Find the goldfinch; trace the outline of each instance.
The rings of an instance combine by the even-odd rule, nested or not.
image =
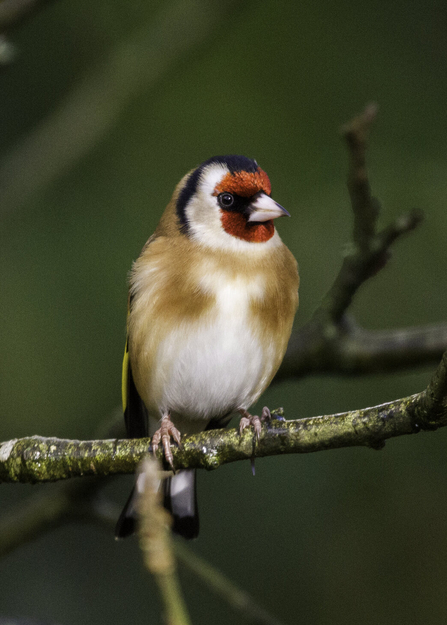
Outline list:
[[[296,260],[277,234],[273,220],[289,213],[271,198],[271,185],[267,175],[254,160],[241,156],[218,156],[209,159],[183,177],[177,186],[154,234],[150,237],[132,268],[130,279],[127,338],[123,369],[123,401],[127,435],[131,438],[151,436],[153,451],[162,443],[166,459],[172,467],[171,437],[180,446],[180,434],[192,434],[203,430],[225,427],[234,411],[242,415],[240,430],[252,425],[257,436],[260,431],[260,419],[248,412],[272,380],[285,354],[298,302],[299,277]],[[175,532],[187,538],[196,538],[199,529],[194,470],[183,470],[164,481],[164,505],[173,515]],[[117,522],[116,537],[124,537],[134,532],[136,517],[134,490]],[[270,412],[265,408],[261,417],[267,418]]]

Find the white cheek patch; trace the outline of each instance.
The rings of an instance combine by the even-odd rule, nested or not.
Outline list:
[[[213,195],[215,188],[228,173],[228,169],[222,164],[213,164],[206,168],[202,174],[195,194],[186,206],[185,211],[188,223],[190,236],[200,244],[215,250],[233,251],[237,253],[248,253],[256,255],[261,255],[282,244],[281,240],[277,232],[266,242],[249,242],[234,236],[225,231],[221,222],[221,210],[217,201],[217,197]]]
[[[207,237],[219,237],[221,232],[224,232],[221,223],[221,218],[220,209],[217,203],[216,197],[206,194],[199,188],[196,193],[187,205],[185,210],[188,224],[189,235],[199,242],[207,241]]]

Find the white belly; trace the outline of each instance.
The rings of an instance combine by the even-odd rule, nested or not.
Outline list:
[[[248,284],[239,280],[217,282],[214,275],[212,286],[215,297],[215,306],[199,321],[178,326],[160,345],[157,354],[157,360],[155,388],[164,389],[157,400],[160,410],[169,410],[191,419],[207,419],[224,415],[240,407],[248,408],[258,398],[260,382],[270,371],[268,355],[251,329],[249,304],[252,299],[262,296],[262,286],[255,281]]]

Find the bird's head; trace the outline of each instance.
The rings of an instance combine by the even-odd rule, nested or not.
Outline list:
[[[176,209],[182,232],[203,244],[215,248],[240,250],[269,242],[269,246],[280,242],[273,223],[274,218],[290,214],[271,198],[271,185],[267,175],[254,160],[241,156],[217,156],[206,161],[181,180],[177,194]]]

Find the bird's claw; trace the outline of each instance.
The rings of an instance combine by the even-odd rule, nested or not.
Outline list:
[[[262,411],[261,416],[261,422],[270,422],[272,419],[272,415],[270,409],[266,406],[265,406]]]
[[[249,426],[253,427],[255,439],[259,442],[262,427],[261,424],[261,420],[258,416],[249,414],[245,409],[243,412],[241,411],[242,416],[239,425],[239,434],[242,435],[243,431]]]
[[[255,459],[254,455],[256,443],[259,442],[262,429],[262,422],[271,421],[272,417],[271,413],[268,407],[264,407],[261,414],[261,417],[255,415],[251,415],[246,409],[240,409],[241,418],[239,426],[239,435],[242,435],[243,432],[247,427],[252,426],[254,431],[254,443],[253,454],[251,461],[252,474],[255,475]]]
[[[171,448],[171,436],[180,448],[182,448],[181,439],[181,435],[179,431],[172,422],[169,414],[163,417],[161,421],[160,427],[154,434],[152,438],[152,449],[155,455],[158,450],[159,444],[162,443],[165,458],[173,471],[175,472],[173,461],[173,456]]]
[[[272,417],[271,413],[268,407],[264,407],[261,414],[261,417],[255,415],[251,415],[249,412],[244,409],[240,409],[241,418],[239,426],[239,432],[240,436],[247,427],[252,426],[253,428],[256,441],[259,442],[262,429],[262,422],[271,421]]]

